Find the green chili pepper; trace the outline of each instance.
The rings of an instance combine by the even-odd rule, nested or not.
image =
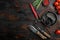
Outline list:
[[[38,9],[41,4],[43,0],[41,0],[37,6],[36,9]]]
[[[37,0],[33,2],[33,6],[35,6],[39,4],[40,0]]]
[[[44,0],[36,0],[33,2],[33,6],[36,7],[37,10],[41,4],[41,2]]]

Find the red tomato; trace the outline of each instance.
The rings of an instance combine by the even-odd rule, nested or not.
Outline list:
[[[57,6],[56,9],[59,10],[60,10],[60,6]]]
[[[56,1],[60,3],[60,0],[58,0]]]
[[[44,6],[48,6],[49,4],[49,0],[44,0],[43,2]]]
[[[57,6],[60,4],[57,2],[55,2],[54,5]]]
[[[58,10],[58,14],[60,15],[60,10]]]
[[[60,30],[56,30],[55,33],[55,34],[60,35]]]

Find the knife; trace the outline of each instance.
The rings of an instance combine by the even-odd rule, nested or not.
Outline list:
[[[49,38],[51,38],[51,36],[46,32],[39,27],[36,28],[39,30],[45,35]]]
[[[41,37],[43,39],[47,39],[47,37],[46,37],[37,30],[34,26],[30,25],[28,25],[30,30],[34,33]]]

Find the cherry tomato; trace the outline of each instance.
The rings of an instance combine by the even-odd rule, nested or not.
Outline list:
[[[58,0],[56,1],[60,3],[60,0]]]
[[[60,4],[57,2],[55,2],[54,5],[57,6]]]
[[[49,4],[49,0],[44,0],[43,2],[44,6],[48,6]]]
[[[60,30],[56,30],[55,33],[55,34],[60,35]]]
[[[57,6],[56,9],[59,10],[60,10],[60,6]]]
[[[60,10],[58,10],[58,14],[60,15]]]

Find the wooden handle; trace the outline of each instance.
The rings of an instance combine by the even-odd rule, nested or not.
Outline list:
[[[47,39],[47,37],[46,37],[38,31],[37,34],[43,39]]]
[[[51,38],[51,37],[48,33],[44,32],[44,33],[47,37]]]

